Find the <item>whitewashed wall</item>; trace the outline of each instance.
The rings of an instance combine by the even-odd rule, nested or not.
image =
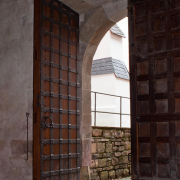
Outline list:
[[[91,77],[91,87],[92,91],[98,92],[115,95],[127,97],[129,97],[129,81],[124,79],[118,78],[113,74],[104,74],[102,75],[95,75]],[[120,112],[120,98],[98,94],[96,96],[96,110],[98,111],[102,111],[118,113]],[[120,115],[110,114],[96,113],[96,125],[99,126],[120,127]],[[130,114],[130,110],[129,99],[124,99],[123,97],[122,102],[123,106],[122,107],[122,113],[126,114]],[[122,116],[121,115],[122,121],[122,127],[130,127],[130,117],[126,115]],[[93,92],[91,98],[92,107],[92,111],[94,111],[95,105],[95,97]],[[94,127],[94,113],[92,113],[92,124]]]
[[[123,60],[123,47],[122,49],[123,44],[122,43],[124,38],[121,37],[115,34],[111,33],[110,29],[106,34],[101,41],[93,58],[93,60],[95,60],[103,58],[111,57],[116,59]]]
[[[108,31],[103,38],[100,43],[93,58],[93,60],[101,59],[102,58],[111,57],[111,45],[110,41],[111,35],[110,37],[111,33],[112,32]]]
[[[125,18],[118,23],[117,23],[122,30],[126,36],[126,38],[121,37],[113,33],[109,30],[101,41],[98,47],[93,59],[95,60],[110,57],[123,61],[129,70],[129,64],[128,33],[128,18]],[[124,79],[118,78],[113,74],[104,74],[102,75],[91,76],[91,90],[97,92],[127,97],[130,97],[129,86],[129,81]],[[102,111],[118,113],[120,112],[120,98],[109,96],[101,95],[97,94],[96,111]],[[110,114],[96,113],[96,125],[101,126],[120,127],[120,115]],[[130,100],[122,98],[122,112],[120,113],[126,114],[130,114]],[[121,118],[121,123],[122,127],[130,127],[130,116],[122,115]],[[94,94],[92,94],[91,98],[92,108],[92,112],[94,109]],[[94,113],[92,113],[92,125],[94,125]]]
[[[127,37],[125,38],[121,37],[112,33],[111,32],[110,30],[107,32],[101,41],[95,54],[93,60],[102,59],[100,58],[112,57],[123,61],[127,67],[128,70],[129,68],[129,46],[128,29],[128,18],[126,17],[117,23],[117,24],[121,29],[125,35]]]
[[[111,56],[109,56],[115,59],[122,60],[123,62],[123,45],[122,43],[124,38],[112,33],[110,33],[110,42],[111,46],[110,49],[111,47],[110,53],[111,51]]]
[[[122,38],[122,42],[123,46],[122,49],[123,53],[123,57],[122,59],[124,62],[128,70],[129,70],[129,44],[128,29],[128,17],[125,17],[125,18],[118,22],[117,24],[121,29],[125,35],[126,37],[127,38]]]

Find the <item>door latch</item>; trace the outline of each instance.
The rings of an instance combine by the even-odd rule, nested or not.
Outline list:
[[[51,128],[53,125],[52,119],[48,116],[45,116],[44,119],[45,119],[44,124],[45,124],[45,128]],[[47,120],[50,119],[50,125],[47,124]]]
[[[25,160],[28,160],[28,140],[29,142],[28,133],[28,120],[30,113],[26,112],[27,124],[27,159]]]

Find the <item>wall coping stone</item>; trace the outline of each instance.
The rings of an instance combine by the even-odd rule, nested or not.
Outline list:
[[[120,129],[125,130],[131,130],[131,128],[121,127],[122,128],[118,127],[110,127],[106,126],[108,127],[100,126],[92,126],[92,129],[104,129],[102,130],[106,129],[110,130],[109,129],[115,130],[119,129],[120,131]]]

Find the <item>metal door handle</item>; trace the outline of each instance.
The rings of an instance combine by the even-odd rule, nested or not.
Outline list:
[[[27,122],[27,159],[25,160],[28,160],[28,140],[29,142],[28,138],[29,140],[28,135],[28,120],[30,113],[26,112]]]
[[[49,116],[45,116],[44,119],[45,119],[44,124],[45,124],[45,128],[51,128],[53,124],[52,121],[52,120]],[[50,119],[50,125],[47,124],[47,119]]]

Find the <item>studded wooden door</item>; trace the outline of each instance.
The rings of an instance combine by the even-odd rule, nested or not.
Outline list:
[[[34,167],[34,180],[79,180],[80,164],[80,156],[79,117],[79,76],[78,53],[79,31],[79,18],[78,14],[57,0],[37,0],[35,3],[35,16],[34,61],[34,152]]]
[[[180,0],[132,0],[129,3],[128,11],[129,9],[130,59],[131,91],[132,135],[132,169],[133,179],[180,179]]]

